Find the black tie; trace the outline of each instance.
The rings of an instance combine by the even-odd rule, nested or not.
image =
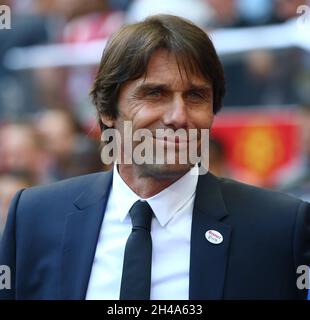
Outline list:
[[[151,223],[153,211],[147,202],[139,200],[135,202],[129,212],[132,222],[132,231],[127,241],[125,249],[120,295],[120,300],[150,300],[151,273],[152,241],[150,232],[151,228]]]

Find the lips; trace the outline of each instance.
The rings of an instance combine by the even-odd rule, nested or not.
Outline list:
[[[194,141],[194,139],[191,139],[191,140],[187,138],[184,139],[184,138],[177,136],[172,136],[156,137],[157,136],[153,137],[154,140],[158,140],[163,142],[179,144],[188,144]]]

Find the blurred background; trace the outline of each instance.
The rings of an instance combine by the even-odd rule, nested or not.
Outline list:
[[[99,150],[99,129],[96,122],[96,114],[88,96],[106,40],[114,32],[123,24],[140,20],[151,14],[170,13],[186,17],[209,32],[224,66],[227,84],[227,92],[223,109],[216,118],[210,145],[210,170],[220,176],[231,177],[245,182],[286,192],[310,201],[310,14],[309,1],[301,0],[98,0],[1,0],[0,4],[9,6],[11,10],[11,29],[6,29],[4,7],[0,7],[0,234],[5,222],[9,203],[17,190],[34,185],[43,184],[78,175],[103,170]]]

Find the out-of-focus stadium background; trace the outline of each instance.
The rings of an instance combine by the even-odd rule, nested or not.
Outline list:
[[[212,134],[210,153],[210,170],[216,174],[234,178],[253,184],[285,191],[309,200],[310,195],[310,3],[306,0],[89,0],[1,0],[0,4],[9,6],[11,10],[11,29],[6,29],[4,11],[0,8],[0,215],[0,233],[5,221],[9,202],[18,189],[39,184],[44,184],[73,176],[103,170],[99,152],[99,137],[95,109],[88,96],[106,39],[123,24],[143,19],[147,15],[157,13],[170,13],[183,16],[191,20],[209,32],[220,55],[226,73],[227,91],[222,112],[217,116]]]

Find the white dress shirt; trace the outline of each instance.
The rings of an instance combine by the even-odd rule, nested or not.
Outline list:
[[[189,298],[189,276],[190,254],[190,245],[192,214],[198,175],[189,172],[167,188],[152,197],[143,200],[147,200],[153,211],[155,216],[152,221],[151,229],[152,247],[151,300],[161,299],[165,300],[172,299],[185,300]],[[128,213],[133,204],[141,198],[129,188],[119,175],[116,166],[114,168],[112,187],[108,201],[99,237],[87,292],[86,299],[118,300],[119,298],[122,273],[124,252],[127,239],[131,232],[132,226],[131,219]],[[197,166],[190,171],[198,171]]]

